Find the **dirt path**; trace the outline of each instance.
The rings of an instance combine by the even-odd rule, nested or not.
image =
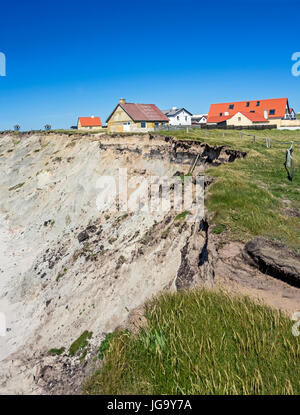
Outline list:
[[[287,313],[291,316],[294,312],[300,311],[300,289],[292,286],[284,282],[262,273],[255,268],[247,264],[242,256],[244,245],[236,242],[231,242],[218,251],[218,258],[215,269],[215,284],[229,291],[242,294],[247,295],[256,300],[262,301],[266,304],[277,309],[280,309]]]

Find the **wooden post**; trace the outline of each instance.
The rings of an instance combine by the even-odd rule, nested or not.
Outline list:
[[[196,166],[198,160],[200,156],[201,155],[197,154],[193,164],[190,168],[188,174],[194,173],[193,172]]]
[[[255,135],[253,135],[253,143],[255,143],[256,139]]]
[[[242,138],[242,132],[241,131],[239,132],[240,138]]]
[[[268,138],[266,138],[266,147],[269,148],[270,148],[270,139]]]

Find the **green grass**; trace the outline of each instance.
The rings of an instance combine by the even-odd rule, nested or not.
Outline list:
[[[14,186],[9,188],[9,189],[7,190],[12,191],[16,190],[22,187],[25,183],[25,182],[21,183],[20,183]]]
[[[238,159],[233,163],[228,163],[218,167],[208,169],[206,174],[216,179],[206,192],[205,206],[211,214],[210,223],[217,233],[221,233],[230,239],[240,240],[244,242],[258,235],[264,236],[281,241],[296,250],[300,250],[300,218],[287,216],[284,211],[285,206],[283,200],[288,200],[292,209],[300,210],[300,144],[294,144],[294,177],[292,183],[288,179],[283,164],[285,160],[285,151],[289,146],[291,141],[300,142],[300,131],[276,130],[265,130],[259,131],[251,130],[243,131],[243,138],[241,139],[237,130],[226,130],[224,139],[222,130],[208,130],[205,138],[202,130],[191,130],[187,135],[185,131],[166,132],[167,135],[173,135],[180,139],[191,140],[197,140],[214,145],[225,145],[231,148],[247,152],[247,157],[243,159]],[[266,148],[265,137],[271,138],[271,148]],[[244,134],[258,136],[254,144],[252,138]]]
[[[179,176],[181,178],[183,185],[186,181],[187,184],[191,179],[188,178],[192,178],[192,173],[186,173],[188,174],[183,174]]]
[[[226,226],[224,224],[220,223],[219,223],[214,226],[213,225],[212,232],[215,234],[220,234],[226,230]]]
[[[41,131],[43,132],[50,133],[63,134],[83,136],[86,135],[92,135],[107,132],[107,128],[102,128],[104,129],[94,130],[86,130],[68,129],[52,129],[48,131]]]
[[[108,333],[103,341],[100,346],[98,350],[98,357],[99,359],[103,359],[104,358],[104,354],[108,351],[110,347],[112,342],[116,335],[116,332],[112,332],[114,333]]]
[[[49,355],[60,355],[65,351],[65,347],[62,347],[58,349],[56,348],[50,349],[48,352]]]
[[[84,354],[85,355],[86,348],[89,342],[89,340],[92,336],[93,333],[86,330],[86,331],[83,332],[79,338],[72,343],[69,349],[69,352],[70,356],[73,356],[77,354],[78,353]]]
[[[56,278],[56,282],[57,282],[66,274],[67,270],[65,267],[62,273],[61,271],[57,276]]]
[[[253,302],[246,297],[233,297],[219,291],[208,291],[203,289],[199,291],[170,293],[163,295],[147,304],[146,315],[148,323],[147,328],[134,335],[126,331],[117,331],[104,351],[104,367],[95,373],[85,384],[83,390],[87,394],[247,394],[300,394],[300,339],[292,335],[292,321],[284,315],[267,307]]]
[[[161,237],[162,239],[166,239],[170,231],[171,227],[172,226],[170,226],[166,228],[162,233]]]
[[[186,218],[191,212],[187,210],[186,210],[182,212],[175,217],[174,221],[180,221],[180,220],[184,221]]]

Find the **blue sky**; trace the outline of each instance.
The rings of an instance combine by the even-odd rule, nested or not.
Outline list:
[[[290,105],[300,112],[300,77],[292,77],[292,54],[300,50],[299,22],[300,0],[289,1],[267,0],[221,1],[172,0],[80,1],[75,0],[29,1],[21,0],[1,3],[0,52],[5,53],[7,61],[7,77],[0,77],[0,130],[10,129],[18,122],[24,130],[43,128],[47,122],[54,128],[66,128],[76,124],[77,116],[99,115],[104,121],[121,97],[125,97],[129,102],[154,103],[161,109],[182,105],[194,113],[207,112],[211,103],[227,101],[284,97],[289,97]]]

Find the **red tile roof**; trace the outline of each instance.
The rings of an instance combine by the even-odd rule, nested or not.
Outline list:
[[[277,99],[255,100],[250,101],[232,102],[216,104],[211,104],[207,120],[207,123],[216,123],[224,121],[230,118],[238,112],[243,112],[248,113],[253,110],[255,114],[258,114],[262,117],[264,117],[264,111],[268,111],[268,118],[283,118],[285,114],[288,102],[287,98],[281,98]],[[275,110],[275,114],[270,116],[269,112],[271,110]],[[257,102],[261,102],[259,106],[257,106]],[[229,108],[230,104],[233,108]],[[225,115],[225,112],[228,113],[228,115]]]
[[[207,123],[219,123],[225,121],[229,119],[234,115],[236,114],[232,114],[231,116],[216,116],[218,115],[212,116],[208,116],[207,119]]]
[[[100,117],[79,117],[79,121],[82,127],[90,127],[97,126],[101,127],[102,125]]]
[[[130,103],[126,103],[124,104],[120,104],[120,105],[134,121],[169,121],[168,117],[155,105],[153,104],[140,104]]]
[[[118,103],[130,117],[135,121],[169,121],[168,117],[154,104],[145,104],[125,103]],[[107,121],[109,120],[110,116]]]
[[[264,115],[255,113],[245,112],[238,112],[245,116],[250,120],[254,122],[269,122],[268,119],[265,118]]]

